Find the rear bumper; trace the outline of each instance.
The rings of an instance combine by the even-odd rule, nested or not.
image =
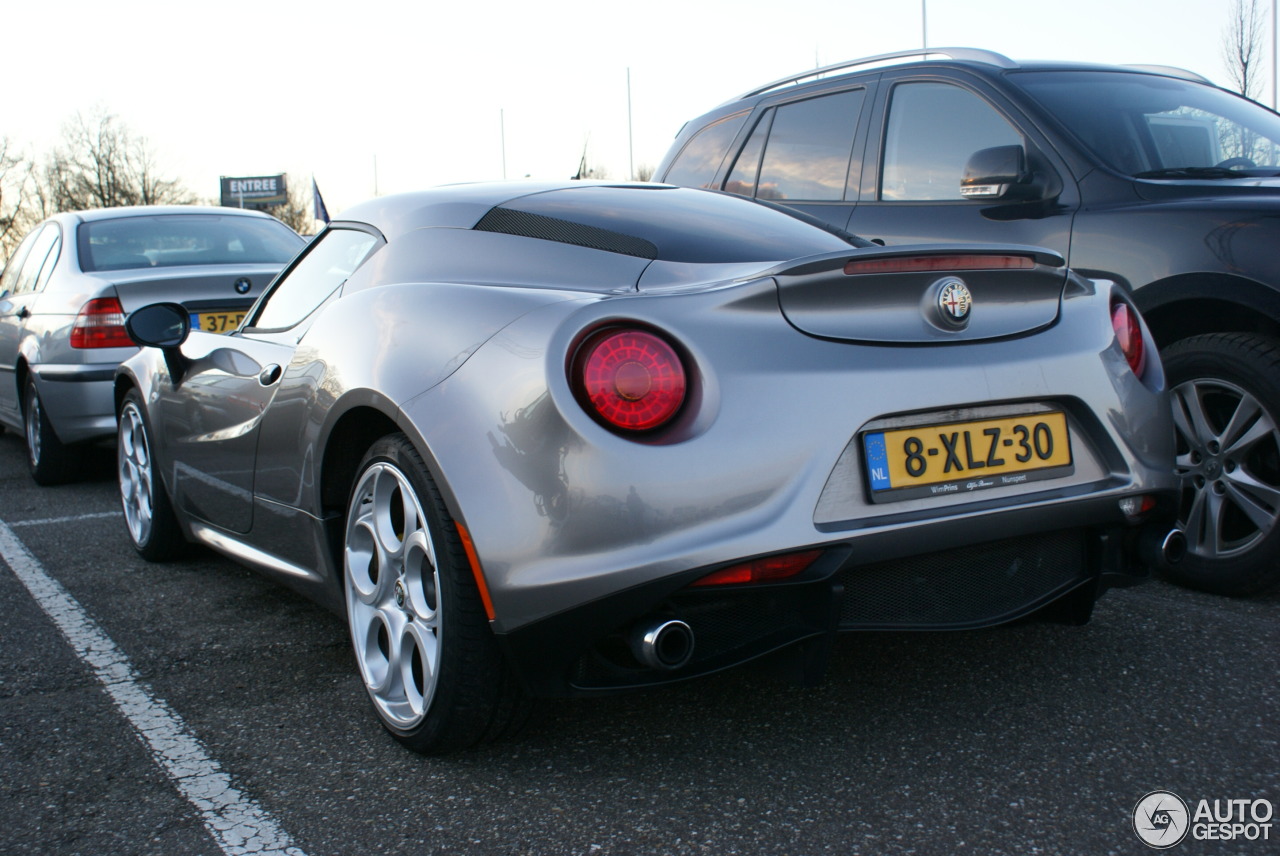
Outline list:
[[[31,368],[45,413],[62,443],[73,443],[110,437],[116,430],[113,394],[113,379],[118,364],[114,362],[106,364],[64,365],[58,364],[33,365]]]
[[[704,568],[617,594],[499,636],[512,663],[529,691],[538,696],[586,695],[648,687],[703,676],[794,645],[796,677],[806,684],[819,681],[837,633],[874,630],[958,630],[988,627],[1032,616],[1071,624],[1087,623],[1096,600],[1110,587],[1133,585],[1150,578],[1150,566],[1142,560],[1143,546],[1159,540],[1171,525],[1170,497],[1141,525],[1082,525],[1048,532],[1023,529],[1013,514],[1002,541],[966,544],[963,528],[930,527],[928,553],[905,549],[899,540],[873,536],[823,545],[824,555],[795,580],[774,584],[688,588],[688,584],[717,568]],[[645,666],[633,643],[647,629],[669,621],[684,622],[692,637],[692,653],[685,664],[672,670]],[[1074,516],[1089,517],[1091,501],[1079,503],[1062,520],[1070,527]]]

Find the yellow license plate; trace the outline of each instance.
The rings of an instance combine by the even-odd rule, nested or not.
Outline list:
[[[238,328],[246,313],[242,311],[236,312],[211,312],[191,313],[191,320],[192,328],[211,333],[228,333]]]
[[[863,444],[872,499],[879,502],[923,496],[962,493],[1063,476],[1074,472],[1070,436],[1065,415],[1057,410],[1002,418],[928,425],[863,434]]]

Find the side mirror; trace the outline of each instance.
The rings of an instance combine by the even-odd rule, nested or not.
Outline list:
[[[157,303],[140,308],[128,316],[125,323],[126,332],[132,341],[141,347],[155,347],[163,349],[172,349],[181,346],[185,341],[191,329],[189,312],[181,304],[171,303]]]
[[[960,194],[963,198],[986,200],[1021,199],[1034,196],[1037,189],[1032,181],[1033,175],[1028,171],[1026,153],[1021,145],[1006,145],[979,150],[972,155],[966,163],[960,186]]]

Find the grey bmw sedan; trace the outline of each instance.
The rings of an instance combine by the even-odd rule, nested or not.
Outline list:
[[[275,218],[255,211],[193,206],[139,206],[57,214],[33,228],[9,259],[0,278],[0,424],[22,432],[27,440],[29,468],[36,483],[52,484],[74,479],[84,445],[110,438],[116,427],[111,390],[115,366],[137,350],[122,326],[127,312],[161,299],[180,303],[188,310],[193,327],[218,334],[234,329],[267,283],[305,245],[303,239]]]

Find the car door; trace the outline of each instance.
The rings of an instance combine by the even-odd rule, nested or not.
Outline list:
[[[4,421],[14,425],[20,423],[23,391],[19,386],[16,375],[25,331],[40,290],[51,275],[61,250],[61,231],[56,223],[48,222],[28,235],[15,253],[0,279],[0,410]]]
[[[886,73],[877,93],[870,134],[861,176],[861,190],[846,228],[857,235],[883,244],[984,242],[1029,244],[1049,248],[1068,256],[1072,219],[1078,204],[1077,190],[1065,167],[1023,115],[983,82],[965,77],[904,72]],[[971,156],[982,149],[1015,145],[1023,147],[1029,167],[1044,188],[1037,198],[1024,201],[978,201],[960,196],[961,177]]]
[[[346,279],[379,240],[365,231],[336,228],[325,231],[277,280],[252,311],[244,327],[229,335],[193,331],[180,349],[186,365],[180,378],[155,407],[166,444],[171,451],[174,501],[188,514],[229,531],[245,533],[252,527],[254,477],[260,427],[317,309],[337,295]]]

